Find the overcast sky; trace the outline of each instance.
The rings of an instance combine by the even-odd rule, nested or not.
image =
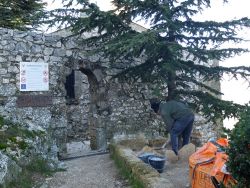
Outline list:
[[[196,16],[195,19],[200,20],[210,20],[221,21],[230,20],[236,18],[246,17],[250,17],[250,0],[228,0],[231,2],[223,5],[222,0],[211,0],[211,8],[206,10],[200,15]],[[224,80],[221,83],[221,89],[224,94],[222,97],[223,99],[233,101],[240,104],[247,104],[250,100],[250,89],[248,89],[249,84],[245,81],[240,79],[241,80],[235,80],[227,76],[224,76]],[[239,66],[241,65],[250,66],[250,53],[246,53],[242,55],[232,58],[220,63],[221,65],[226,66]],[[112,6],[109,0],[91,0],[89,1],[95,3],[103,10],[109,10]],[[52,0],[43,0],[49,4],[50,9],[61,5],[61,2],[58,0],[51,5]],[[250,40],[250,30],[244,30],[240,32],[240,36],[244,37],[246,39]],[[231,120],[229,121],[224,121],[225,127],[231,127],[235,123]],[[250,42],[245,42],[239,45],[241,47],[250,48]],[[227,44],[230,46],[231,44]]]
[[[230,20],[236,18],[246,17],[250,18],[250,13],[249,9],[250,5],[250,0],[228,0],[231,2],[223,6],[222,0],[212,0],[211,9],[207,9],[203,14],[199,16],[199,19],[204,19],[220,21]],[[233,101],[240,104],[247,104],[250,100],[250,94],[249,83],[246,81],[241,79],[237,80],[233,79],[230,77],[225,75],[223,80],[221,83],[221,89],[224,94],[222,97],[223,99]],[[245,53],[240,56],[237,56],[233,58],[228,59],[220,63],[220,65],[229,67],[234,66],[239,66],[241,65],[250,66],[250,53]],[[250,40],[250,29],[246,30],[242,30],[239,35],[245,38],[245,39]],[[236,120],[231,119],[229,120],[225,120],[224,123],[225,126],[231,128],[236,121]],[[238,45],[238,46],[250,49],[250,42],[245,42]]]

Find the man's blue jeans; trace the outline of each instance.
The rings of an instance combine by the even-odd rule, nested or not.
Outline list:
[[[191,134],[194,120],[194,116],[193,114],[189,114],[179,119],[175,120],[171,130],[170,133],[171,138],[172,150],[176,153],[174,154],[178,155],[178,137],[181,136],[182,136],[183,140],[182,146],[186,145],[190,142],[189,141]]]

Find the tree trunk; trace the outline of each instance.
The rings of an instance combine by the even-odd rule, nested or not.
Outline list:
[[[175,98],[176,92],[175,93],[176,89],[176,82],[175,84],[176,78],[176,73],[173,71],[169,71],[168,74],[167,86],[168,88],[168,95],[167,99],[170,100]]]

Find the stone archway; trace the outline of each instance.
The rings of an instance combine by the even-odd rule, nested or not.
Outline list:
[[[93,71],[90,69],[81,67],[83,68],[78,69],[87,76],[89,84],[89,88],[90,98],[88,122],[90,135],[90,146],[92,150],[106,150],[107,148],[106,132],[107,116],[110,113],[107,96],[107,88],[105,84],[102,82],[101,76],[102,78],[102,73],[100,69],[94,69]]]
[[[65,80],[66,99],[67,109],[67,119],[68,123],[67,132],[67,142],[79,142],[90,141],[90,146],[91,150],[106,150],[107,148],[106,129],[109,116],[111,112],[110,107],[108,101],[108,84],[105,83],[104,78],[104,74],[102,68],[97,64],[92,62],[80,60],[72,59],[69,62],[67,72],[68,73]]]

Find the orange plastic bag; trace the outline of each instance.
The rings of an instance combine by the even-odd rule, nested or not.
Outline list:
[[[228,158],[228,157],[225,152],[222,151],[221,148],[228,146],[228,141],[225,139],[221,138],[215,143],[209,142],[207,143],[193,154],[190,156],[189,160],[190,172],[190,179],[192,187],[193,188],[218,188],[221,181],[226,186],[230,187],[230,185],[235,184],[235,181],[230,174],[223,172],[222,169]]]

